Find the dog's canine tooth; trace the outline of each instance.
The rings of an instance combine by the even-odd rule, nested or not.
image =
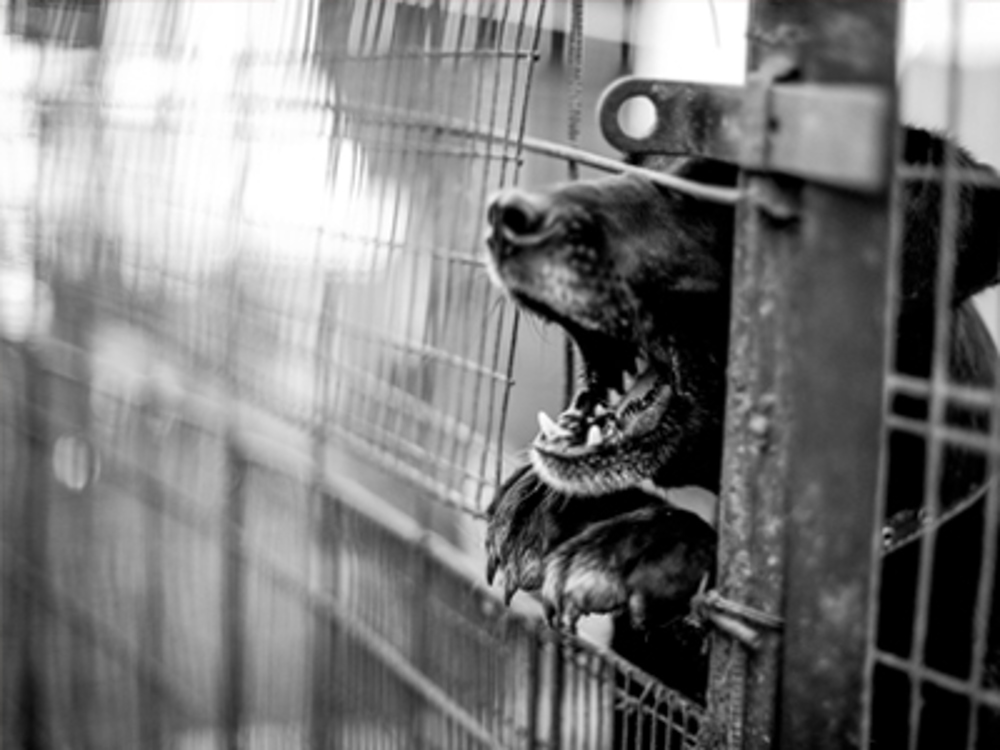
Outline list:
[[[589,427],[587,434],[586,445],[589,447],[595,446],[601,443],[603,439],[601,428],[596,424]]]
[[[540,430],[547,439],[551,439],[560,436],[566,432],[561,428],[543,411],[539,411],[537,417]]]
[[[538,422],[540,430],[546,438],[550,440],[570,437],[573,435],[573,431],[562,425],[557,423],[544,411],[538,412]]]

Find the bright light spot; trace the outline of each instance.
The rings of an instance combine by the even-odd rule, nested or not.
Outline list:
[[[651,134],[656,124],[656,108],[652,101],[645,97],[632,97],[624,102],[620,108],[618,115],[619,123],[626,135],[636,139],[646,138]]]
[[[363,151],[353,141],[341,140],[332,154],[328,139],[317,139],[293,141],[262,141],[255,143],[250,162],[245,193],[244,210],[259,252],[263,247],[270,261],[303,264],[318,261],[321,267],[354,277],[382,273],[388,256],[387,245],[405,234],[408,216],[404,210],[393,211],[388,207],[408,205],[407,199],[394,184],[379,185],[372,180]]]
[[[45,283],[36,279],[29,262],[7,262],[0,265],[0,335],[12,341],[22,341],[48,329],[53,313],[51,291]]]
[[[749,6],[747,0],[730,0],[710,3],[703,0],[676,0],[671,2],[647,2],[640,5],[637,21],[636,58],[636,74],[682,81],[741,84],[745,76],[747,18]]]
[[[133,109],[139,113],[151,118],[156,115],[156,108],[167,92],[169,84],[169,70],[164,62],[155,58],[130,57],[122,59],[110,66],[103,80],[105,89],[104,100],[109,106]]]
[[[68,488],[74,491],[81,491],[98,478],[100,467],[100,462],[96,450],[84,439],[74,436],[63,435],[57,439],[53,448],[53,472],[58,481]]]
[[[976,65],[1000,60],[1000,4],[993,0],[960,0],[960,25],[956,35],[952,21],[952,0],[909,0],[903,7],[901,22],[903,31],[900,58],[904,67],[915,58],[925,58],[943,61],[948,59],[953,48],[957,50],[961,61],[966,64]]]

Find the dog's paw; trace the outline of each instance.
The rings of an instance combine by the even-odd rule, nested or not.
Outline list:
[[[541,587],[544,571],[544,556],[552,544],[551,536],[555,530],[551,514],[559,499],[551,490],[542,483],[529,465],[518,470],[503,484],[487,511],[487,525],[486,546],[487,559],[486,576],[488,584],[492,585],[496,576],[500,573],[504,588],[504,599],[507,604],[518,590],[534,591]]]
[[[627,611],[634,626],[639,629],[650,629],[664,625],[664,617],[674,618],[680,604],[682,610],[712,573],[715,557],[716,534],[710,525],[693,513],[669,506],[656,497],[655,502],[591,525],[556,548],[546,557],[541,592],[551,624],[573,629],[582,615]],[[644,494],[636,489],[619,495]],[[606,496],[604,502],[612,503],[615,496]]]
[[[517,591],[537,591],[542,587],[548,556],[562,544],[595,524],[638,509],[662,507],[663,501],[655,496],[635,490],[594,497],[577,497],[558,492],[542,482],[531,465],[526,465],[515,472],[502,486],[487,512],[486,551],[487,555],[486,576],[490,586],[499,575],[503,582],[505,600],[507,604]]]

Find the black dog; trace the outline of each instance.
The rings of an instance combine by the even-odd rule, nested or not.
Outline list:
[[[584,363],[583,384],[569,408],[554,419],[542,414],[530,461],[503,485],[488,513],[488,579],[502,571],[508,598],[518,589],[541,592],[552,619],[572,626],[582,613],[615,612],[614,650],[692,698],[704,699],[706,666],[701,634],[686,617],[692,596],[712,578],[716,533],[701,515],[670,501],[698,496],[685,486],[718,493],[722,447],[734,210],[687,197],[631,175],[567,184],[534,192],[509,190],[496,197],[489,208],[489,270],[496,281],[520,307],[564,328],[575,341]],[[952,446],[945,451],[939,489],[942,507],[964,510],[939,528],[926,663],[953,676],[968,674],[972,611],[978,584],[987,462],[982,452]],[[997,281],[1000,244],[1000,192],[994,186],[962,187],[957,223],[949,363],[952,382],[986,387],[993,383],[996,354],[988,334],[969,298]],[[906,180],[904,229],[894,369],[919,378],[929,378],[933,353],[934,305],[941,227],[941,183],[932,174]],[[921,438],[892,432],[879,647],[908,655],[919,546],[906,540],[933,522],[923,507],[922,471],[926,452]],[[681,159],[671,167],[675,174],[708,184],[736,186],[737,169],[708,159]],[[911,165],[943,165],[945,141],[922,130],[905,130],[905,162]],[[988,435],[989,411],[949,406],[947,424]],[[927,421],[926,400],[897,397],[890,407],[898,415]],[[958,166],[992,178],[993,172],[959,151]]]

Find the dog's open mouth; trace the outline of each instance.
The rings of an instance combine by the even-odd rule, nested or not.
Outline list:
[[[570,407],[554,419],[544,412],[538,412],[539,432],[533,443],[533,448],[541,454],[568,459],[613,450],[619,453],[625,444],[652,431],[662,419],[668,408],[672,389],[667,381],[645,357],[640,356],[628,367],[622,369],[620,378],[621,388],[602,385],[592,386],[580,392]]]
[[[511,191],[498,197],[490,206],[487,242],[491,254],[487,267],[494,281],[522,308],[564,329],[576,343],[584,364],[584,387],[576,394],[570,407],[553,418],[544,412],[538,414],[539,431],[532,444],[531,459],[541,478],[550,486],[572,495],[591,495],[617,491],[649,479],[663,463],[664,430],[677,406],[678,365],[658,340],[655,357],[644,343],[634,291],[622,274],[624,264],[609,250],[603,228],[588,209],[570,203],[554,201],[545,195]]]
[[[630,342],[616,341],[605,335],[585,332],[576,321],[564,317],[530,295],[514,289],[514,294],[522,305],[540,316],[560,326],[577,339],[589,376],[590,385],[576,395],[572,405],[553,419],[544,411],[538,414],[539,432],[533,444],[534,449],[543,455],[571,459],[614,448],[619,451],[630,439],[649,433],[663,417],[670,399],[671,387],[656,365]],[[568,225],[563,216],[561,221],[539,221],[531,227],[535,231],[527,232],[528,221],[512,222],[494,229],[487,241],[495,252],[505,247],[522,249],[542,247],[580,235],[580,226],[575,222]],[[585,336],[597,345],[587,346],[581,339]]]

